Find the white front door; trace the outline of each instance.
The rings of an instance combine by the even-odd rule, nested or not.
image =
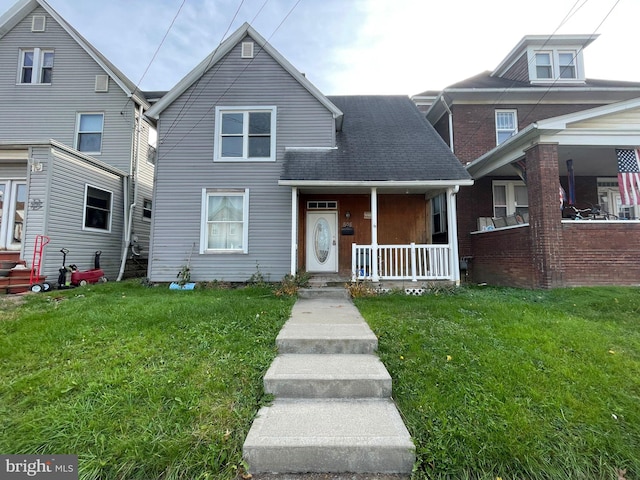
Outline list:
[[[306,269],[310,272],[338,272],[337,235],[337,211],[331,211],[329,212],[307,212],[306,243]]]
[[[26,192],[26,185],[25,181],[5,180],[0,179],[0,249],[19,250],[22,244],[25,216]]]

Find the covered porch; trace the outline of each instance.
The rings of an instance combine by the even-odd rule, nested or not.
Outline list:
[[[456,215],[456,196],[459,186],[448,184],[418,185],[414,182],[401,186],[355,186],[339,188],[292,186],[293,218],[291,268],[292,274],[301,269],[319,275],[334,274],[356,281],[447,281],[457,285],[460,281]]]
[[[621,186],[620,158],[631,154],[635,163],[640,139],[640,98],[542,121],[533,124],[468,166],[468,170],[476,180],[475,193],[491,191],[493,202],[476,211],[479,215],[471,221],[478,222],[469,234],[465,252],[472,256],[472,280],[476,282],[532,288],[546,288],[585,285],[640,285],[640,206],[637,200],[630,200]]]

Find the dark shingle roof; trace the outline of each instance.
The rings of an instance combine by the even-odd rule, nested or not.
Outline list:
[[[466,180],[471,179],[459,161],[408,97],[400,96],[329,96],[330,100],[345,114],[342,131],[337,132],[337,150],[287,150],[281,180],[364,181],[405,181]]]
[[[542,84],[532,84],[528,82],[511,80],[503,77],[491,76],[491,71],[486,71],[479,74],[449,86],[445,89],[478,88],[511,88],[515,89],[522,88],[529,88],[533,89],[548,88],[550,85]],[[586,79],[584,83],[562,84],[557,84],[553,87],[566,89],[577,88],[640,88],[640,82],[617,81],[609,80]]]

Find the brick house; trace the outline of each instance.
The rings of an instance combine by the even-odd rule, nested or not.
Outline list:
[[[637,149],[640,144],[640,83],[589,79],[585,75],[584,49],[595,39],[596,35],[556,35],[552,36],[525,36],[496,68],[445,88],[442,92],[427,91],[412,98],[474,179],[474,186],[460,190],[458,197],[458,215],[459,253],[468,266],[467,275],[475,282],[534,288],[586,285],[627,285],[640,283],[640,207],[625,199],[619,187],[618,157],[628,155],[637,166]]]

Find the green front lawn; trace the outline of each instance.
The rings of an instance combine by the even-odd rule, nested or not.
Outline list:
[[[0,453],[78,454],[82,479],[232,479],[242,468],[241,447],[257,409],[265,402],[261,379],[276,354],[274,339],[290,313],[294,299],[277,297],[267,288],[173,291],[163,287],[147,288],[133,281],[28,296],[24,305],[12,308],[0,301]],[[640,288],[587,288],[546,291],[466,287],[421,297],[389,296],[356,300],[357,305],[380,339],[380,355],[394,379],[394,396],[418,448],[415,478],[532,479],[640,479]]]
[[[276,298],[269,289],[170,291],[165,287],[147,288],[135,282],[108,284],[28,296],[26,303],[16,309],[3,304],[0,324],[0,452],[18,454],[78,454],[81,479],[178,479],[233,478],[241,467],[241,446],[263,398],[262,377],[276,354],[275,337],[290,314],[293,298]]]
[[[419,297],[395,296],[359,299],[355,303],[380,339],[380,355],[394,381],[394,397],[418,448],[415,478],[552,479],[640,479],[640,288],[584,288],[547,291],[467,287]]]

